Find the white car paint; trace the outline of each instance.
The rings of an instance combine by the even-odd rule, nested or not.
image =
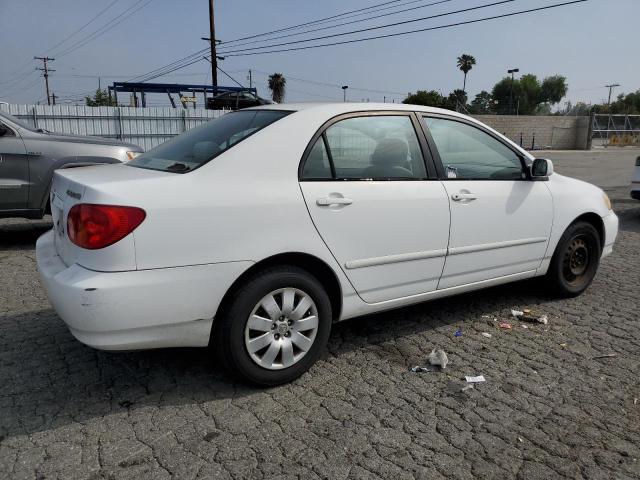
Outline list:
[[[301,253],[316,258],[330,268],[339,283],[341,310],[334,315],[340,320],[547,273],[552,253],[566,227],[582,214],[595,214],[602,219],[606,235],[603,255],[610,253],[617,231],[617,216],[607,208],[600,188],[553,173],[547,181],[521,181],[515,182],[427,180],[413,181],[299,182],[298,175],[299,162],[312,137],[329,120],[344,113],[387,111],[434,113],[481,124],[455,112],[409,105],[339,103],[335,104],[271,105],[257,109],[294,111],[192,172],[180,174],[143,169],[125,165],[98,166],[56,172],[53,187],[56,229],[45,234],[37,241],[36,252],[41,278],[54,308],[81,342],[107,350],[207,345],[210,329],[222,298],[234,282],[253,265],[280,254]],[[87,250],[70,243],[64,227],[68,211],[78,202],[133,206],[145,209],[146,218],[139,227],[121,241],[100,250]],[[470,203],[450,201],[450,197],[465,190],[478,198]],[[530,163],[534,157],[500,134],[492,131]],[[318,205],[318,200],[345,197],[351,204]]]
[[[636,158],[634,174],[632,180],[631,197],[635,199],[640,200],[640,156]]]

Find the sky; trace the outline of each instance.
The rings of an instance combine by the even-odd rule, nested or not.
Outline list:
[[[603,86],[618,82],[614,94],[640,90],[640,66],[635,49],[640,0],[590,0],[583,3],[518,16],[352,44],[297,51],[245,56],[227,56],[218,65],[241,84],[248,85],[248,72],[251,68],[253,81],[261,96],[268,97],[267,75],[279,71],[287,78],[286,101],[342,101],[341,85],[348,85],[347,98],[352,101],[402,101],[408,92],[433,89],[445,94],[462,87],[463,75],[455,64],[459,54],[472,54],[477,61],[466,82],[470,99],[481,90],[488,90],[512,68],[542,77],[557,74],[566,76],[570,91],[562,102],[605,102],[609,91]],[[208,0],[0,0],[0,101],[25,104],[46,103],[44,80],[35,68],[42,65],[33,56],[52,56],[50,85],[61,103],[79,102],[98,87],[98,77],[103,88],[114,81],[125,81],[170,63],[208,46],[201,38],[209,36]],[[270,37],[259,37],[262,43],[233,47],[223,43],[383,3],[377,0],[215,0],[216,37],[222,41],[220,52],[338,33],[433,15],[492,3],[499,0],[448,0],[427,7],[436,0],[400,0],[377,8],[393,7],[378,12],[341,19],[341,23],[419,6],[423,8],[331,29],[265,42]],[[515,0],[500,5],[317,42],[321,43],[431,27],[559,3],[567,0]],[[210,84],[210,65],[204,59],[151,82]],[[85,43],[84,39],[131,7],[115,27]],[[169,105],[166,95],[149,95],[148,105]],[[276,34],[283,35],[336,24],[331,22]],[[219,72],[218,85],[236,85]],[[104,13],[74,35],[74,33],[104,9]]]

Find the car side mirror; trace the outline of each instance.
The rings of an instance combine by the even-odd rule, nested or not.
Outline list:
[[[552,161],[548,159],[536,158],[530,168],[531,176],[533,180],[547,180],[549,176],[554,173],[554,169]]]

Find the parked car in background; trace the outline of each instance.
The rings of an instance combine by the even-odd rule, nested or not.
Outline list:
[[[0,112],[0,218],[9,217],[42,218],[48,208],[48,202],[52,176],[55,169],[76,167],[99,164],[118,163],[131,160],[144,151],[140,147],[115,140],[97,137],[79,136],[53,133],[42,129],[34,129],[18,119],[4,112]]]
[[[634,174],[632,181],[632,186],[630,194],[633,199],[640,200],[640,156],[636,158]]]
[[[56,171],[51,195],[54,227],[36,242],[37,264],[51,303],[77,339],[98,349],[117,350],[213,345],[213,350],[231,370],[258,384],[273,385],[293,380],[311,367],[327,343],[332,322],[527,278],[546,276],[546,285],[559,296],[579,296],[592,282],[601,258],[612,252],[619,222],[605,193],[595,186],[554,173],[551,160],[536,159],[508,139],[474,119],[454,112],[412,105],[336,103],[332,104],[275,105],[231,112],[172,139],[125,164]]]
[[[207,99],[206,108],[209,109],[225,109],[236,110],[245,108],[272,104],[272,101],[257,96],[251,92],[245,91],[239,92],[226,92]]]

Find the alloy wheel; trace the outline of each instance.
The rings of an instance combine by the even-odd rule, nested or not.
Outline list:
[[[302,359],[311,348],[315,339],[319,324],[317,307],[310,295],[300,289],[292,288],[282,288],[271,292],[262,298],[253,309],[247,321],[245,329],[245,347],[252,360],[261,367],[271,370],[278,370],[290,367]]]

